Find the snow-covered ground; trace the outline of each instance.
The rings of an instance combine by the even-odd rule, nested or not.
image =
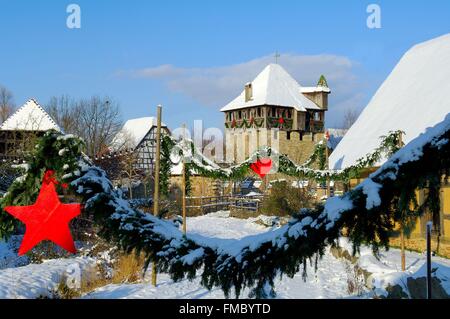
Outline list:
[[[398,284],[407,291],[406,285],[407,277],[411,277],[415,278],[422,277],[426,277],[426,257],[425,253],[420,254],[415,252],[406,252],[406,272],[401,272],[401,258],[399,249],[392,249],[382,252],[380,260],[376,259],[370,248],[362,246],[358,262],[358,265],[372,274],[371,279],[371,284],[375,289],[375,293],[382,295],[386,292],[384,290],[388,284],[393,285]],[[441,281],[442,286],[450,296],[450,260],[442,257],[432,256],[432,269],[437,269],[434,275],[438,277]],[[346,239],[340,239],[340,246],[351,252],[351,246]]]
[[[95,259],[77,257],[74,258],[51,260],[41,264],[32,264],[25,266],[0,269],[0,298],[35,298],[41,296],[51,296],[51,291],[56,288],[63,278],[77,275],[77,271],[84,272],[95,266]],[[348,286],[347,281],[350,275],[347,267],[348,263],[344,260],[335,258],[328,250],[325,256],[319,261],[317,273],[310,266],[305,283],[300,272],[292,278],[284,277],[276,280],[276,286],[277,298],[353,298],[357,296],[348,293]],[[223,293],[219,288],[209,291],[201,286],[199,277],[192,281],[184,280],[175,284],[166,274],[158,274],[158,287],[151,286],[148,276],[142,283],[132,284],[113,284],[101,287],[83,297],[86,298],[225,298]],[[376,293],[383,294],[383,288],[389,283],[403,283],[406,276],[412,276],[423,275],[424,255],[411,252],[407,252],[407,270],[404,274],[400,270],[400,255],[398,250],[394,249],[387,252],[383,252],[380,260],[376,259],[368,248],[362,248],[359,263],[361,267],[371,272]],[[228,217],[228,212],[219,212],[204,216],[188,218],[187,223],[188,232],[206,236],[235,239],[268,231],[268,228],[256,223],[258,217],[245,220]],[[439,267],[438,271],[440,278],[449,278],[443,285],[450,294],[450,260],[433,257],[433,262]],[[11,257],[11,251],[5,243],[0,243],[0,260],[6,255]],[[350,249],[350,244],[343,238],[340,246]],[[368,298],[374,295],[367,289],[362,297]],[[240,298],[247,298],[249,290],[244,290]]]
[[[300,272],[293,278],[284,277],[276,281],[277,298],[340,298],[348,296],[347,292],[347,278],[344,262],[335,258],[330,254],[326,254],[320,263],[317,273],[310,272],[305,283]],[[158,287],[154,287],[147,281],[141,284],[110,285],[100,288],[86,296],[86,298],[224,298],[223,292],[219,289],[207,290],[200,285],[200,278],[191,282],[187,280],[175,283],[165,274],[159,274],[158,279]],[[228,217],[228,212],[219,212],[203,216],[187,219],[187,228],[188,232],[209,236],[238,239],[248,235],[254,235],[268,230],[268,228],[255,223],[257,217],[246,220]],[[246,298],[249,292],[248,288],[241,293],[241,298]]]
[[[39,298],[42,297],[51,297],[53,293],[64,279],[68,285],[72,283],[74,289],[79,281],[80,275],[90,269],[94,269],[95,264],[95,260],[88,258],[77,257],[79,258],[71,258],[48,260],[41,264],[31,264],[21,267],[4,269],[0,271],[0,298],[5,299]]]
[[[8,242],[0,241],[0,270],[2,269],[15,267],[22,266],[28,264],[28,258],[25,256],[18,256],[16,251],[18,250],[22,237],[23,236],[12,236]]]

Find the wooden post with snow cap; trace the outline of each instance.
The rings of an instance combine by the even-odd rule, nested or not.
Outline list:
[[[406,270],[406,262],[405,249],[404,226],[403,222],[401,222],[400,227],[400,232],[401,250],[401,270],[404,271]]]
[[[401,253],[401,270],[404,271],[406,270],[406,262],[405,249],[405,245],[404,222],[403,219],[400,223],[400,229]],[[403,145],[402,138],[402,134],[400,131],[399,135],[398,146],[400,149]]]
[[[154,170],[154,193],[153,202],[154,200],[153,207],[153,214],[158,217],[159,213],[159,186],[160,164],[160,157],[161,135],[161,128],[162,106],[158,104],[157,111],[157,118],[156,141],[155,163]],[[157,281],[157,271],[156,262],[152,262],[152,285],[156,287]]]
[[[183,232],[185,236],[187,231],[186,226],[186,166],[184,161],[184,157],[183,155],[182,162],[182,208],[183,228]],[[186,126],[184,123],[182,127],[183,129],[183,144],[185,143],[186,133],[185,135]]]

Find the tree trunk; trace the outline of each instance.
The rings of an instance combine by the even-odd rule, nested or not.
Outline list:
[[[132,182],[130,182],[129,189],[130,200],[131,199],[133,199]]]

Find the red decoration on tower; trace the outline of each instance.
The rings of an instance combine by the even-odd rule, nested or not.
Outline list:
[[[54,177],[54,172],[49,170],[45,173],[39,195],[35,203],[29,206],[11,206],[5,207],[5,211],[21,221],[26,225],[26,231],[19,250],[19,256],[23,255],[43,240],[49,240],[71,253],[75,253],[76,249],[70,232],[69,223],[72,219],[79,215],[81,211],[81,204],[64,204],[60,202],[54,185],[58,183]],[[62,186],[68,186],[63,184]]]
[[[280,125],[281,124],[284,124],[285,121],[284,121],[283,117],[280,117],[278,121]]]

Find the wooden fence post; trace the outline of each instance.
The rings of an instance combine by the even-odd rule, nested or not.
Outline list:
[[[406,270],[406,264],[405,245],[405,238],[404,229],[405,227],[403,219],[400,223],[400,231],[401,251],[401,270],[404,271]],[[403,145],[402,138],[402,134],[400,131],[399,136],[399,138],[398,145],[400,149]]]
[[[160,157],[161,135],[161,128],[162,106],[158,104],[157,111],[157,120],[156,143],[156,147],[155,162],[154,171],[155,175],[154,198],[153,212],[156,217],[159,213],[159,186],[160,164]],[[156,262],[152,262],[152,285],[156,287],[157,281],[157,271]]]
[[[183,156],[182,169],[182,208],[183,228],[183,232],[185,236],[187,231],[186,220],[186,166],[184,162],[184,158]],[[187,125],[183,124],[183,144],[185,141],[185,134],[186,126]]]

